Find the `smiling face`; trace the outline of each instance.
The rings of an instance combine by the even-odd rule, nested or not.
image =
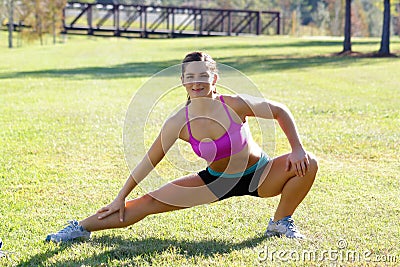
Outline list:
[[[186,87],[187,92],[191,99],[199,97],[208,97],[212,96],[212,92],[215,91],[215,86],[217,79],[217,74],[213,73],[207,65],[207,62],[201,61],[191,61],[193,62],[184,63],[183,69],[183,73],[181,78],[182,80],[182,84]]]

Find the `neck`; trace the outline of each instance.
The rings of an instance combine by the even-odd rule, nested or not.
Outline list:
[[[220,101],[219,100],[219,95],[215,93],[211,93],[213,94],[209,97],[202,97],[191,99],[190,108],[191,112],[195,114],[203,114],[201,115],[211,114],[215,108],[216,100]]]

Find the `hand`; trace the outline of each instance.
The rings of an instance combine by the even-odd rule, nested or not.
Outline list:
[[[119,211],[119,216],[120,222],[123,222],[124,218],[125,204],[125,198],[121,198],[117,197],[113,202],[97,211],[98,215],[99,213],[98,219],[100,220],[110,215]]]
[[[291,168],[293,168],[297,176],[302,177],[305,175],[310,165],[309,158],[309,156],[306,151],[302,148],[301,149],[297,149],[292,151],[293,152],[288,155],[286,162],[286,171],[290,171]]]

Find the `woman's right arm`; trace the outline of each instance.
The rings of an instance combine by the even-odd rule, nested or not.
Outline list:
[[[124,185],[112,203],[100,209],[97,213],[99,214],[98,219],[102,219],[118,211],[120,215],[120,221],[122,222],[124,218],[125,199],[137,185],[142,180],[148,175],[163,158],[168,151],[179,137],[180,131],[182,127],[182,122],[178,113],[168,119],[165,122],[159,134],[146,154],[133,171],[132,171]]]

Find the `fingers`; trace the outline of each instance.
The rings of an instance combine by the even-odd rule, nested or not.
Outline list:
[[[110,207],[106,206],[104,207],[103,207],[97,211],[97,213],[101,213],[105,212],[109,210],[109,208]]]
[[[302,177],[301,163],[300,162],[296,162],[298,163],[294,164],[295,168],[295,172],[296,176]]]
[[[102,214],[98,216],[99,221],[100,220],[110,215],[111,214],[108,210],[107,212],[103,212]]]
[[[287,157],[286,162],[286,171],[290,171],[291,168],[293,168],[293,170],[296,176],[303,177],[305,176],[307,171],[308,171],[310,164],[310,158],[308,154],[304,154],[306,155],[300,159],[296,159],[296,156],[292,157],[291,155]]]
[[[299,166],[298,168],[299,172],[299,176],[301,177],[305,176],[307,171],[308,171],[310,164],[309,160],[308,159],[307,157],[304,161],[302,161],[298,164]]]
[[[290,170],[289,166],[293,166],[294,170],[296,176],[302,177],[305,176],[306,173],[308,169],[309,165],[310,164],[308,160],[301,161],[295,162],[291,162],[288,160],[286,164],[286,171],[288,171]]]
[[[302,178],[305,174],[307,170],[306,164],[303,160],[302,162],[300,162],[301,172],[301,176]]]
[[[102,208],[96,213],[99,213],[98,219],[100,220],[107,217],[115,212],[116,211],[111,210],[110,207],[107,206]]]

